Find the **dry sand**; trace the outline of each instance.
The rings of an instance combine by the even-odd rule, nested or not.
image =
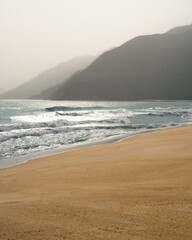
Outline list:
[[[158,239],[167,240],[192,240],[192,126],[158,131],[133,137],[123,141],[69,152],[30,161],[24,164],[9,168],[0,170],[0,239],[14,239],[21,240],[34,239],[59,240],[63,239],[74,240],[86,239],[135,240],[154,240]]]

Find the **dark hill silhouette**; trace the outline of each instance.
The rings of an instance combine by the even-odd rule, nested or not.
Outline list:
[[[192,99],[192,30],[187,28],[184,32],[180,27],[180,31],[172,30],[175,34],[159,34],[137,37],[110,51],[104,53],[89,66],[86,69],[75,75],[68,81],[50,96],[49,99],[62,100],[116,100],[120,101],[131,100],[155,100],[162,99],[167,100]]]
[[[75,57],[72,59],[66,62],[60,64],[53,68],[47,70],[23,84],[12,90],[0,95],[0,98],[13,99],[27,99],[33,97],[34,95],[38,95],[43,91],[62,82],[66,80],[77,71],[86,67],[96,58],[92,56],[78,56],[80,57]]]
[[[176,27],[172,29],[167,32],[168,34],[172,34],[185,32],[191,30],[192,30],[192,24],[189,25]]]

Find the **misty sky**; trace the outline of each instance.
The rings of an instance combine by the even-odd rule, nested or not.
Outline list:
[[[162,33],[176,26],[188,25],[192,23],[192,0],[0,0],[0,30],[1,34],[0,43],[0,93],[15,87],[37,75],[41,72],[58,64],[79,55],[97,55],[105,50],[122,44],[132,38],[139,35],[158,33]]]

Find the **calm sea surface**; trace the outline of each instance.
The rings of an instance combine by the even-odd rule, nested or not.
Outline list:
[[[54,153],[102,143],[114,141],[148,131],[169,127],[187,125],[192,123],[192,101],[160,102],[108,102],[50,101],[10,101],[0,100],[0,168],[18,164],[33,158]]]

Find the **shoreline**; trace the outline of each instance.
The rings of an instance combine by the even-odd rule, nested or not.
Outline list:
[[[97,146],[109,144],[122,141],[132,137],[150,132],[158,131],[166,128],[162,128],[162,129],[149,130],[145,130],[141,132],[133,133],[135,134],[126,133],[122,135],[116,135],[108,137],[107,137],[104,139],[94,142],[92,142],[77,144],[73,146],[66,146],[61,148],[55,149],[45,150],[38,153],[28,154],[30,155],[25,156],[21,156],[16,158],[16,161],[21,161],[18,163],[13,163],[7,166],[1,167],[0,166],[0,170],[3,169],[4,169],[17,166],[23,164],[27,163],[27,162],[42,158],[64,153],[78,150],[90,148]],[[8,161],[13,161],[12,159],[8,159]]]
[[[0,170],[0,239],[56,239],[109,239],[114,240],[118,239],[125,240],[158,240],[162,239],[171,240],[183,239],[188,240],[192,239],[192,223],[191,219],[192,209],[192,126],[180,127],[160,130],[135,136],[113,143],[95,146],[45,157],[29,161],[27,163]]]
[[[40,157],[48,156],[77,149],[86,148],[92,146],[99,145],[111,142],[115,142],[137,134],[142,134],[145,132],[156,131],[160,129],[169,128],[191,124],[190,113],[191,115],[191,102],[185,103],[177,101],[170,104],[166,102],[160,103],[150,102],[148,103],[144,102],[136,103],[126,102],[122,103],[116,102],[105,103],[101,102],[97,103],[82,103],[80,102],[76,103],[68,101],[62,103],[41,101],[37,104],[32,101],[31,104],[18,101],[16,105],[6,104],[5,110],[8,111],[2,119],[1,132],[1,144],[2,151],[0,159],[0,169],[18,165]],[[18,112],[15,117],[11,109],[16,108]],[[63,110],[62,114],[57,114],[58,109]],[[75,115],[76,117],[70,116]]]
[[[61,148],[55,149],[45,150],[37,153],[33,153],[26,156],[21,156],[17,157],[15,161],[18,163],[11,163],[6,165],[6,160],[4,160],[5,162],[5,167],[0,161],[0,170],[3,169],[14,167],[19,165],[27,163],[27,162],[46,157],[52,156],[63,153],[84,149],[90,148],[96,146],[104,145],[112,143],[120,142],[138,135],[141,135],[147,133],[159,131],[166,129],[171,129],[183,127],[192,126],[191,122],[190,124],[184,125],[183,124],[175,126],[171,126],[167,127],[154,129],[144,130],[140,132],[138,131],[134,133],[126,133],[122,135],[111,136],[101,140],[95,142],[83,143],[79,144],[81,145],[70,146],[66,146]],[[7,160],[11,162],[15,160],[9,159]]]

